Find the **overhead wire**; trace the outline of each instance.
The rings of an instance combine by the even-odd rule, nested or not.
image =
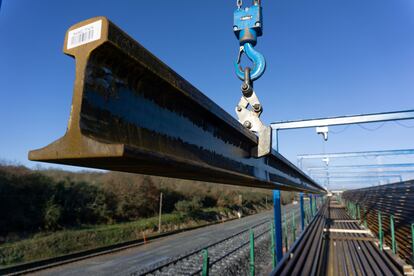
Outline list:
[[[357,124],[359,127],[365,130],[371,131],[375,131],[381,128],[385,125],[386,122],[381,123],[379,126],[378,126],[374,128],[370,129],[372,128],[368,128],[364,126],[361,124]]]
[[[335,131],[331,130],[329,131],[333,134],[338,134],[342,133],[347,130],[350,126],[351,125],[346,125],[343,127],[344,128],[338,131]]]
[[[413,126],[406,125],[403,123],[399,121],[392,121],[395,123],[400,126],[404,127],[405,128],[414,128],[414,124]]]

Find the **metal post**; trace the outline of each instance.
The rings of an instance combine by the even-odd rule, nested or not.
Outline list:
[[[274,224],[272,221],[271,226],[271,234],[270,232],[271,238],[271,250],[272,264],[272,268],[275,268],[277,264],[276,256],[275,251],[275,231]]]
[[[281,213],[280,190],[273,190],[274,215],[275,236],[275,250],[277,262],[280,262],[283,256],[282,239],[282,228]]]
[[[392,240],[392,250],[395,255],[396,253],[396,242],[395,237],[394,220],[394,216],[392,215],[391,214],[390,219],[391,236]]]
[[[352,201],[351,204],[351,214],[353,219],[355,219],[354,207],[354,203]]]
[[[355,202],[354,207],[355,218],[357,221],[358,217],[358,206]]]
[[[209,250],[205,249],[203,251],[203,263],[202,272],[202,276],[208,276],[209,274],[209,262],[208,251]]]
[[[412,246],[412,259],[414,262],[414,223],[412,223],[411,226],[412,242],[411,240]]]
[[[305,223],[304,216],[305,216],[304,211],[304,203],[303,192],[300,192],[300,207],[301,223],[301,229],[303,232],[305,227]]]
[[[378,211],[378,223],[379,231],[378,229],[379,239],[379,245],[381,252],[383,249],[383,239],[382,224],[382,220],[381,213],[382,212]]]
[[[274,129],[276,130],[272,133],[275,133],[275,147],[277,152],[279,152],[279,144],[278,133],[278,129]]]
[[[305,213],[306,225],[310,224],[309,223],[309,216],[310,218],[309,210],[309,206],[305,206]]]
[[[250,231],[250,275],[253,276],[255,275],[255,263],[254,246],[254,233],[252,229]]]
[[[295,215],[295,211],[293,208],[292,215],[292,232],[293,236],[292,245],[296,239],[296,230]]]
[[[351,201],[350,203],[350,214],[352,218],[353,220],[354,218],[353,208],[353,204]]]
[[[361,220],[360,207],[358,203],[357,208],[357,212],[359,222]]]
[[[367,217],[366,219],[367,215],[366,208],[364,205],[364,225],[366,229],[367,227]]]
[[[286,217],[286,210],[284,207],[283,216],[284,217],[283,224],[282,223],[284,230],[285,235],[284,233],[285,243],[285,250],[286,248],[285,252],[289,251],[288,250],[288,225]]]
[[[353,205],[354,219],[357,219],[357,205],[355,202]]]
[[[158,232],[161,233],[161,226],[162,210],[162,206],[163,194],[161,191],[160,195],[160,199],[159,212],[159,219],[158,228]]]
[[[313,217],[313,208],[312,195],[309,195],[309,201],[310,199],[309,205],[310,209],[311,217]]]

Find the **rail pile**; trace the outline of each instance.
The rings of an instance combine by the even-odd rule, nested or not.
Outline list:
[[[371,231],[361,226],[359,220],[354,219],[345,212],[345,207],[338,202],[332,201],[329,207],[329,214],[324,231],[326,244],[324,244],[326,253],[324,257],[325,267],[324,274],[329,275],[402,275],[404,272],[404,263],[396,258],[388,251],[381,251],[376,244],[376,240]]]
[[[326,202],[320,209],[311,222],[285,255],[274,271],[272,271],[272,275],[315,275],[319,271],[322,264],[321,255],[322,255],[323,231],[328,211]]]
[[[396,254],[410,264],[414,264],[413,247],[413,243],[414,203],[414,181],[408,181],[399,183],[348,191],[344,192],[343,199],[347,201],[351,210],[353,208],[354,216],[361,219],[368,227],[379,238],[380,246],[384,245],[391,248]]]
[[[346,211],[345,206],[339,202],[334,200],[329,200],[320,210],[311,223],[306,229],[297,241],[287,253],[280,263],[272,273],[272,275],[401,275],[412,272],[411,268],[406,266],[402,260],[393,255],[390,250],[380,250],[377,245],[376,239],[370,231],[362,226],[357,219],[353,219]]]

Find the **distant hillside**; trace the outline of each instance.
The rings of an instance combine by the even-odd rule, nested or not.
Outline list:
[[[71,172],[53,169],[37,170],[32,170],[22,166],[4,165],[0,166],[0,209],[3,213],[0,217],[0,236],[6,237],[11,233],[18,233],[22,235],[44,230],[51,231],[67,228],[79,227],[83,225],[108,224],[130,221],[153,216],[158,213],[159,203],[159,194],[163,192],[163,213],[182,212],[196,214],[198,209],[211,207],[242,208],[256,208],[253,206],[264,206],[266,202],[271,205],[271,191],[246,187],[241,187],[167,178],[115,172]],[[282,193],[282,201],[287,202],[292,199],[293,193]]]

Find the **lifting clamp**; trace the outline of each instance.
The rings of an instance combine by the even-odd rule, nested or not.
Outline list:
[[[242,0],[237,0],[237,9],[234,13],[234,21],[233,30],[240,43],[238,58],[235,63],[235,69],[237,77],[243,81],[241,88],[242,96],[236,108],[236,112],[239,122],[251,131],[257,134],[258,138],[258,146],[253,150],[252,155],[256,157],[261,157],[271,153],[271,138],[272,134],[270,126],[265,126],[260,119],[262,111],[262,106],[253,88],[253,82],[262,76],[266,68],[266,64],[264,56],[253,48],[257,43],[257,37],[262,35],[262,8],[260,4],[260,0],[254,0],[251,7],[242,8]],[[248,67],[242,68],[240,64],[243,52],[253,64],[252,68]]]

